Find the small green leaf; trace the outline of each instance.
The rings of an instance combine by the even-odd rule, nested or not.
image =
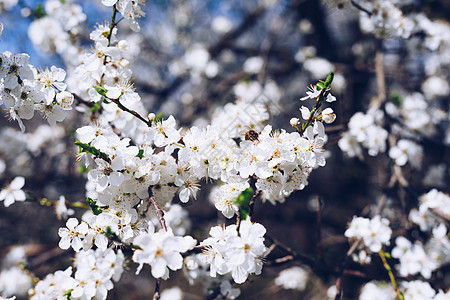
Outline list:
[[[101,110],[102,107],[100,103],[99,102],[95,102],[92,104],[92,108],[91,106],[90,110],[93,114],[94,113]]]
[[[158,114],[157,112],[156,119],[157,120],[162,120],[164,116],[165,115],[161,112],[159,112]]]
[[[71,289],[64,293],[64,296],[68,297],[67,298],[67,300],[71,300],[71,294],[73,290],[74,289]]]
[[[334,73],[332,70],[327,77],[324,83],[324,88],[326,88],[326,89],[330,87],[334,77]]]
[[[392,93],[391,96],[391,101],[396,107],[400,107],[402,105],[403,101],[402,97],[398,94],[396,93]]]
[[[115,234],[111,229],[110,226],[108,226],[106,227],[105,236],[108,238],[112,238],[116,235]]]
[[[96,86],[96,85],[92,87],[98,92],[96,93],[100,94],[102,96],[106,97],[107,90],[105,88],[101,86]]]
[[[33,11],[33,15],[37,18],[35,19],[39,19],[47,15],[46,14],[44,7],[40,2],[39,4],[37,4]]]
[[[88,173],[89,169],[83,164],[79,164],[77,167],[78,172],[82,174],[84,174]]]
[[[316,89],[319,91],[323,90],[321,89],[326,89],[330,88],[332,82],[334,77],[334,73],[332,70],[327,77],[325,81],[319,80],[316,84]]]
[[[96,204],[97,200],[92,199],[88,197],[86,199],[87,204],[90,206],[92,211],[94,215],[98,215],[102,213],[102,209],[98,206]]]
[[[235,198],[233,202],[239,206],[240,213],[241,219],[245,220],[249,214],[249,205],[251,200],[253,196],[253,190],[252,188],[248,188],[243,191]]]
[[[135,156],[141,159],[143,158],[144,150],[143,149],[139,149],[139,151],[137,155]]]
[[[77,141],[76,140],[75,145],[79,146],[80,150],[80,152],[85,152],[93,154],[95,156],[99,157],[104,160],[108,162],[112,162],[111,161],[107,154],[102,152],[96,148],[91,146],[88,144],[83,143],[79,141]]]

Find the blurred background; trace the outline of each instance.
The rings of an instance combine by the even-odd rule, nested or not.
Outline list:
[[[427,102],[445,115],[432,133],[413,132],[415,141],[424,148],[424,157],[420,169],[405,165],[403,173],[409,183],[408,188],[389,184],[393,172],[392,162],[385,152],[373,157],[364,152],[362,157],[348,158],[337,145],[352,115],[358,111],[366,111],[379,92],[376,75],[376,55],[381,54],[388,102],[400,95],[414,93],[431,93],[423,87],[424,80],[433,75],[430,64],[448,84],[449,62],[442,58],[450,45],[449,31],[443,32],[443,44],[433,51],[423,48],[425,34],[416,33],[407,38],[378,36],[365,32],[363,21],[368,14],[348,1],[296,0],[250,0],[246,1],[184,0],[171,1],[153,0],[143,6],[146,17],[139,19],[141,32],[132,32],[125,20],[119,24],[118,38],[128,40],[133,54],[130,60],[134,85],[148,111],[175,117],[180,127],[208,124],[217,108],[243,97],[265,97],[273,128],[294,131],[288,121],[293,117],[300,117],[299,106],[312,104],[298,101],[305,95],[308,85],[324,79],[330,71],[336,72],[331,92],[338,100],[330,104],[337,116],[335,123],[325,126],[328,138],[326,145],[327,165],[312,172],[307,188],[292,194],[283,204],[256,203],[253,221],[262,223],[268,230],[267,234],[299,253],[316,260],[323,250],[323,261],[331,270],[339,267],[350,245],[343,234],[353,216],[368,216],[376,210],[378,202],[384,197],[383,215],[390,218],[395,235],[401,234],[420,239],[420,231],[415,227],[404,227],[410,208],[417,206],[419,196],[434,187],[449,193],[448,94],[428,97]],[[36,117],[25,123],[27,130],[22,134],[16,123],[0,117],[0,186],[4,186],[16,176],[24,176],[26,180],[24,189],[30,198],[45,198],[56,200],[63,194],[69,202],[84,201],[86,178],[75,159],[78,150],[74,145],[76,127],[88,124],[81,114],[74,109],[69,118],[53,127]],[[111,9],[102,5],[100,1],[71,1],[81,8],[85,19],[74,8],[73,16],[79,17],[70,31],[49,37],[57,46],[46,48],[29,34],[30,24],[48,16],[44,1],[19,0],[13,7],[0,0],[0,20],[5,26],[0,40],[0,51],[23,52],[30,54],[30,64],[44,69],[53,65],[66,69],[69,79],[77,61],[76,54],[93,48],[88,32],[111,18]],[[39,278],[70,265],[73,252],[59,250],[57,229],[65,225],[65,220],[58,219],[52,208],[32,200],[7,207],[0,205],[0,259],[14,246],[26,246],[29,270]],[[335,283],[336,277],[321,269],[309,270],[310,275],[305,290],[285,290],[275,284],[273,279],[285,268],[297,265],[309,268],[303,261],[266,264],[261,276],[253,276],[241,287],[241,299],[328,299],[327,289]],[[209,201],[210,184],[204,182],[196,200],[183,205],[176,199],[188,212],[192,222],[188,232],[198,240],[208,237],[204,229],[226,221]],[[154,282],[148,271],[134,276],[135,266],[131,265],[120,281],[108,295],[108,299],[147,299],[153,294]],[[349,261],[348,268],[361,271],[366,277],[343,276],[344,299],[357,299],[361,286],[370,279],[389,280],[378,258],[374,258],[372,263],[364,266]],[[448,26],[450,11],[450,2],[444,0],[402,1],[404,14],[423,14]],[[162,290],[178,285],[183,291],[184,299],[204,299],[200,285],[190,286],[180,271],[168,281],[162,283]],[[450,286],[448,265],[438,270],[431,279],[434,289]],[[432,167],[443,170],[437,180],[424,180]],[[381,125],[390,132],[402,132],[401,128],[395,131],[395,121],[388,119]],[[270,254],[269,261],[287,254],[277,250]],[[75,216],[80,217],[84,209],[75,209]]]

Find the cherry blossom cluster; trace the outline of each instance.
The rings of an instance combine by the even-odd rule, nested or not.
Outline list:
[[[307,271],[303,268],[299,266],[296,266],[282,270],[276,279],[275,277],[275,284],[282,287],[286,289],[293,289],[301,291],[305,289],[307,284],[309,275]]]
[[[65,271],[60,270],[46,276],[43,280],[39,281],[36,285],[30,292],[30,299],[38,300],[51,299],[86,299],[106,299],[108,291],[114,287],[113,281],[118,281],[123,271],[123,266],[124,256],[120,250],[116,251],[109,249],[104,251],[100,249],[94,250],[90,250],[77,253],[74,265],[76,271],[74,272],[72,267],[68,267]]]
[[[419,280],[414,280],[409,282],[402,282],[401,287],[405,299],[418,300],[444,300],[449,298],[450,292],[441,290],[437,292],[433,289],[429,283]],[[359,297],[360,300],[385,299],[395,299],[396,294],[392,286],[387,284],[383,282],[378,282],[372,281],[364,285],[364,286]]]
[[[144,116],[148,114],[140,101],[140,97],[134,90],[133,86],[130,82],[132,72],[130,69],[130,61],[136,53],[131,45],[125,40],[117,40],[116,36],[117,30],[115,26],[111,31],[109,23],[97,25],[96,29],[90,33],[90,37],[94,42],[94,52],[85,52],[79,56],[80,60],[75,69],[71,71],[67,81],[70,90],[86,101],[96,103],[101,106],[96,109],[86,110],[86,114],[92,114],[94,118],[99,118],[99,121],[105,123],[114,121],[115,126],[122,132],[140,142],[141,142],[147,126],[143,123],[114,104],[112,100],[118,101],[123,106]],[[95,115],[100,108],[103,112],[101,116]],[[107,97],[106,101],[102,101],[102,94]]]
[[[370,33],[374,34],[378,37],[390,38],[395,37],[409,38],[413,34],[423,32],[428,35],[426,42],[426,46],[433,50],[436,50],[440,42],[448,39],[445,36],[448,29],[448,24],[432,21],[423,13],[410,12],[409,14],[405,14],[402,9],[412,4],[410,0],[391,1],[385,0],[365,1],[358,1],[359,5],[365,10],[360,12],[360,16],[359,20],[361,29],[366,33]]]
[[[368,154],[371,156],[375,156],[386,151],[386,145],[388,133],[379,123],[382,121],[383,116],[383,112],[376,107],[372,107],[367,113],[357,112],[351,118],[348,124],[349,130],[344,133],[338,144],[341,150],[346,153],[350,157],[357,157],[363,160],[363,154],[361,145],[368,149]]]
[[[413,243],[404,236],[398,236],[395,241],[396,245],[392,251],[392,256],[399,259],[399,265],[397,265],[400,275],[404,276],[413,275],[420,273],[424,278],[429,279],[433,271],[450,261],[447,254],[450,250],[450,241],[447,235],[447,229],[442,221],[449,216],[449,211],[450,197],[439,191],[434,189],[420,197],[420,202],[419,209],[412,209],[409,214],[409,218],[411,222],[418,225],[424,236],[428,237],[425,244],[421,240],[417,240]]]
[[[142,10],[141,5],[145,4],[145,0],[102,0],[102,4],[109,7],[113,6],[122,14],[123,18],[127,19],[130,24],[130,28],[134,31],[140,31],[140,26],[136,19],[143,17],[146,14]]]
[[[55,124],[64,120],[74,100],[78,101],[77,110],[86,114],[92,122],[76,129],[76,145],[87,176],[86,191],[88,209],[80,219],[69,217],[65,227],[59,228],[59,247],[65,250],[72,248],[76,253],[74,266],[48,275],[32,288],[30,276],[16,265],[23,262],[24,253],[8,259],[15,265],[2,266],[0,277],[0,292],[21,295],[27,290],[31,299],[105,299],[123,272],[125,258],[119,246],[129,250],[131,262],[137,263],[136,275],[148,264],[155,279],[168,279],[172,272],[182,270],[189,282],[203,281],[206,291],[215,286],[219,294],[228,299],[235,299],[241,292],[230,283],[242,284],[252,275],[259,275],[270,250],[265,243],[266,228],[262,224],[252,222],[240,199],[269,201],[273,205],[284,202],[293,192],[304,189],[313,170],[326,165],[324,145],[327,139],[323,122],[330,124],[337,118],[332,108],[322,106],[337,101],[330,91],[333,72],[327,79],[311,86],[301,101],[315,101],[314,107],[301,106],[299,115],[289,121],[296,131],[276,130],[266,123],[282,95],[275,82],[269,80],[264,84],[251,80],[236,84],[233,91],[237,101],[215,109],[211,121],[198,120],[197,126],[182,129],[173,115],[167,117],[147,111],[133,85],[130,64],[138,52],[131,42],[117,39],[117,11],[128,21],[132,30],[140,31],[137,19],[145,15],[141,7],[145,0],[101,0],[102,4],[113,9],[112,23],[99,24],[89,35],[94,44],[91,52],[74,45],[72,38],[78,34],[86,17],[79,6],[68,1],[46,0],[45,5],[46,16],[32,22],[28,33],[34,43],[50,53],[75,54],[66,71],[56,67],[38,71],[31,65],[27,54],[13,54],[7,51],[0,54],[0,102],[24,132],[23,119],[30,120],[39,110],[53,127],[43,126],[28,134],[7,130],[1,132],[0,153],[19,147],[34,155],[41,153],[44,143],[64,136],[65,132]],[[427,79],[421,86],[422,92],[409,93],[402,90],[383,103],[374,100],[366,113],[358,112],[351,117],[346,131],[338,143],[347,156],[363,158],[363,146],[372,157],[385,152],[399,168],[408,164],[418,170],[422,165],[424,150],[418,141],[425,136],[437,136],[447,116],[437,103],[448,95],[450,89],[443,65],[450,65],[449,55],[429,55],[426,73]],[[428,280],[438,268],[449,263],[450,242],[444,220],[450,219],[450,196],[434,189],[419,198],[419,207],[409,211],[409,220],[422,230],[420,238],[405,235],[394,236],[389,220],[379,215],[372,218],[354,217],[344,235],[359,244],[359,255],[353,255],[354,260],[368,264],[372,253],[380,253],[394,241],[391,255],[396,261],[394,268],[401,277],[420,276]],[[361,29],[381,37],[411,37],[414,33],[423,32],[427,51],[444,51],[450,49],[448,25],[431,21],[423,14],[405,15],[400,9],[410,1],[359,1]],[[185,209],[171,202],[178,198],[183,204],[195,200],[203,182],[219,184],[211,190],[210,199],[217,210],[231,223],[236,215],[236,224],[213,226],[205,240],[199,242],[188,234],[190,224]],[[373,281],[366,284],[359,299],[385,299],[403,295],[408,299],[448,299],[449,291],[435,291],[427,281],[401,281],[393,288]],[[186,52],[183,61],[169,65],[170,72],[180,75],[190,71],[194,82],[200,82],[202,75],[214,79],[220,70],[204,46],[197,45]],[[306,47],[298,52],[295,58],[314,78],[324,78],[333,66],[327,60],[314,57],[313,50]],[[286,289],[305,290],[310,273],[299,266],[283,270],[275,280],[276,285]],[[27,197],[23,190],[25,178],[18,176],[0,192],[0,199],[6,207]],[[243,71],[251,77],[263,71],[265,62],[262,57],[250,57],[243,65]],[[75,213],[67,205],[62,195],[56,205],[57,215],[64,219]],[[162,293],[161,298],[182,297],[182,291],[174,289]],[[14,289],[3,285],[7,276],[18,279]],[[232,29],[226,23],[217,25],[218,31],[227,32]],[[0,10],[12,1],[0,1]],[[65,151],[59,147],[55,155]],[[447,145],[450,140],[447,129]]]
[[[67,112],[72,109],[72,105],[74,98],[72,94],[66,90],[66,84],[62,82],[65,78],[66,74],[64,70],[53,66],[49,71],[48,69],[37,71],[33,66],[29,64],[29,57],[26,53],[12,54],[9,50],[0,54],[0,59],[1,63],[0,70],[0,105],[4,104],[8,112],[11,119],[17,120],[22,131],[26,129],[21,119],[28,120],[32,118],[36,110],[43,114],[43,118],[47,119],[50,125],[55,125],[57,121],[59,122],[65,119]]]
[[[411,210],[409,218],[414,223],[419,225],[425,236],[430,236],[424,245],[419,239],[413,243],[407,238],[401,235],[396,237],[394,246],[391,252],[392,257],[398,259],[398,264],[394,265],[400,276],[405,277],[419,274],[426,279],[430,279],[433,271],[443,265],[448,263],[448,254],[450,250],[450,241],[447,235],[447,227],[440,221],[448,215],[447,208],[450,197],[434,189],[428,193],[421,196],[420,201],[419,211],[415,209]],[[389,220],[377,216],[372,219],[360,218],[354,218],[344,235],[354,239],[360,239],[367,248],[372,252],[380,251],[384,245],[389,245],[392,231],[388,226]],[[400,283],[400,289],[406,299],[446,299],[449,292],[439,291],[438,293],[426,282],[417,280],[408,282],[404,281]],[[379,297],[386,297],[393,298],[396,294],[392,287],[381,283],[369,282],[363,289],[360,295],[360,299],[371,299]],[[354,259],[363,263],[370,263],[370,256],[361,252],[357,255],[353,255]],[[436,214],[432,212],[435,208]],[[422,296],[416,298],[417,294]]]
[[[55,53],[62,54],[68,52],[75,54],[77,53],[77,48],[74,42],[74,37],[81,33],[82,29],[82,23],[86,20],[86,16],[83,12],[81,6],[70,1],[48,0],[43,3],[43,8],[45,11],[45,16],[36,19],[32,21],[28,29],[28,35],[33,44],[35,45],[40,49],[48,53]],[[66,60],[70,63],[70,58]]]
[[[446,114],[439,102],[450,93],[450,89],[447,78],[447,70],[450,63],[446,54],[450,48],[450,42],[448,35],[450,28],[449,23],[430,20],[425,14],[412,12],[407,15],[402,14],[401,8],[413,4],[409,1],[390,1],[378,0],[376,1],[359,1],[358,6],[363,8],[360,14],[360,24],[363,31],[374,33],[380,37],[411,37],[410,41],[412,53],[426,60],[425,69],[426,77],[421,86],[422,92],[410,93],[401,88],[392,93],[384,106],[379,103],[372,103],[366,113],[358,112],[350,119],[348,131],[343,134],[338,146],[349,156],[363,158],[361,145],[367,148],[369,156],[375,156],[386,151],[386,142],[388,135],[386,129],[387,123],[394,123],[390,132],[400,137],[395,145],[390,145],[389,156],[397,165],[403,166],[409,161],[416,170],[421,166],[423,155],[423,149],[416,141],[431,136],[436,139],[441,139],[441,126],[447,122]],[[448,144],[449,131],[447,130],[443,143]]]
[[[304,127],[303,137],[299,132],[288,133],[284,130],[273,132],[271,126],[267,126],[252,140],[244,139],[244,132],[235,130],[247,126],[257,129],[268,117],[265,105],[258,100],[254,102],[244,99],[216,112],[212,125],[205,128],[193,127],[182,133],[172,116],[164,120],[150,113],[142,126],[127,112],[144,112],[139,96],[129,83],[131,76],[126,55],[127,45],[125,41],[115,41],[115,30],[100,24],[90,37],[95,41],[95,53],[85,55],[75,72],[79,77],[71,77],[71,87],[77,81],[76,93],[95,103],[102,103],[102,112],[96,124],[79,128],[77,134],[80,157],[90,169],[88,176],[93,211],[85,214],[81,223],[75,217],[68,220],[65,228],[59,228],[60,246],[63,250],[72,247],[77,253],[90,253],[94,245],[99,253],[107,251],[112,236],[115,243],[137,246],[132,259],[140,264],[139,271],[145,263],[151,265],[153,277],[168,279],[169,269],[178,271],[182,266],[182,253],[194,247],[196,243],[191,237],[174,236],[171,230],[154,232],[153,222],[148,222],[156,216],[148,198],[150,185],[152,195],[160,207],[166,207],[178,191],[181,202],[187,202],[196,195],[199,181],[204,178],[220,180],[224,183],[213,196],[217,208],[229,219],[240,211],[234,200],[241,192],[249,187],[248,178],[257,176],[256,188],[262,191],[262,199],[281,202],[291,193],[306,186],[308,177],[313,168],[325,165],[322,146],[325,140],[324,128],[320,120],[331,122],[335,119],[331,111],[308,118],[313,124]],[[244,283],[250,274],[260,274],[265,251],[264,238],[265,228],[260,224],[252,224],[248,218],[237,225],[229,225],[222,239],[214,234],[220,227],[211,230],[212,237],[200,244],[207,249],[201,256],[210,269],[210,274],[230,274],[235,282]],[[104,285],[77,287],[77,272],[73,278],[71,269],[59,271],[40,282],[35,289],[36,296],[47,293],[65,294],[69,289],[73,298],[96,295],[104,298],[108,289],[113,288],[107,276]],[[233,131],[222,132],[229,120],[230,111],[241,111],[245,108],[252,116],[252,124],[248,122],[238,117]],[[65,79],[59,69],[54,68],[37,79],[57,77],[51,84],[64,92],[65,85],[55,82]],[[60,280],[67,280],[68,287],[61,285],[61,289],[56,291],[45,288]],[[316,99],[325,93],[313,86],[306,98]],[[117,135],[109,125],[111,121],[123,134],[129,133],[134,140]],[[237,295],[234,291],[222,281],[221,289],[224,294]],[[216,253],[223,258],[222,262],[206,259]],[[328,102],[336,100],[327,89],[326,96]],[[46,91],[47,97],[57,97],[56,92]],[[155,148],[165,149],[156,153]],[[239,138],[240,142],[236,142],[233,138]]]
[[[32,288],[32,279],[23,267],[23,265],[27,263],[26,256],[25,247],[15,247],[10,250],[1,261],[0,282],[0,290],[3,295],[7,295],[9,296],[14,295],[18,297],[24,297],[28,295],[28,290]]]
[[[199,244],[204,247],[203,253],[199,255],[199,259],[210,266],[210,276],[213,277],[230,273],[234,281],[239,284],[244,283],[250,274],[260,274],[262,269],[263,262],[263,258],[267,249],[264,244],[264,237],[266,230],[261,224],[253,223],[248,219],[241,221],[238,229],[236,225],[230,225],[224,228],[220,226],[212,227],[209,233],[211,236]]]
[[[193,249],[197,242],[196,240],[189,236],[176,236],[170,231],[165,231],[162,229],[157,232],[154,232],[153,223],[149,222],[149,230],[145,233],[138,235],[133,241],[133,245],[138,247],[134,252],[132,259],[135,262],[139,264],[136,274],[140,272],[144,264],[149,264],[151,267],[151,272],[153,277],[167,279],[169,278],[169,269],[175,271],[181,269],[183,265],[183,258],[181,254],[189,250]]]
[[[371,252],[375,253],[381,250],[384,245],[389,245],[392,232],[392,230],[389,226],[389,220],[381,217],[378,215],[371,219],[360,217],[354,217],[351,222],[349,228],[345,231],[344,235],[349,238],[356,240],[362,240],[364,246],[368,248]]]
[[[212,277],[211,274],[211,268],[214,268],[213,263],[209,259],[205,259],[202,254],[198,255],[189,255],[184,260],[183,272],[190,285],[197,283],[201,283],[203,287],[203,291],[205,295],[211,294],[211,289],[216,288],[225,299],[235,299],[239,296],[241,292],[240,288],[233,284],[233,279],[230,272],[223,275]]]
[[[397,1],[378,0],[374,1],[361,1],[361,5],[371,14],[364,12],[360,12],[360,23],[361,29],[368,33],[373,33],[380,37],[392,37],[399,36],[403,38],[408,38],[411,34],[415,27],[414,21],[407,17],[405,17],[399,7],[406,4],[409,1]]]
[[[59,233],[61,237],[60,247],[64,249],[71,247],[76,251],[90,249],[94,244],[100,249],[105,250],[108,243],[107,235],[110,231],[117,236],[122,243],[136,243],[143,234],[136,233],[136,230],[153,230],[147,228],[147,220],[153,216],[150,209],[148,187],[152,186],[152,193],[161,208],[170,202],[178,190],[180,201],[186,202],[196,194],[198,182],[203,178],[220,179],[225,183],[219,187],[213,197],[217,208],[227,217],[231,218],[239,209],[234,200],[242,191],[249,187],[246,178],[257,175],[256,187],[262,191],[264,199],[282,199],[294,191],[303,188],[307,183],[307,178],[312,169],[325,164],[323,153],[324,127],[319,121],[306,128],[303,138],[299,133],[273,132],[268,125],[258,136],[257,140],[242,140],[239,145],[234,141],[211,126],[203,129],[192,127],[182,136],[175,126],[175,121],[172,116],[166,120],[152,119],[152,123],[144,137],[145,143],[139,146],[129,145],[131,139],[118,137],[109,127],[100,125],[83,127],[77,130],[80,149],[87,165],[93,167],[88,174],[88,179],[92,184],[96,202],[102,209],[102,213],[85,215],[83,222],[79,224],[76,219],[68,219],[67,228],[61,228]],[[250,258],[259,261],[251,263],[244,261],[235,266],[221,265],[219,275],[231,272],[235,282],[244,283],[249,273],[259,273],[264,248],[262,236],[266,230],[260,224],[257,228],[261,233],[256,241],[247,241],[249,233],[256,234],[249,221],[242,221],[240,227],[240,237],[237,236],[236,227],[229,227],[228,231],[234,228],[235,233],[230,248],[261,243]],[[140,264],[147,263],[153,265],[153,261],[136,256]],[[154,267],[156,276],[165,278],[158,268]],[[166,148],[155,154],[153,146]],[[178,154],[176,160],[172,155],[176,149]],[[175,270],[179,268],[168,264],[169,268]],[[240,261],[231,257],[230,262]],[[179,253],[190,249],[185,247]],[[144,247],[149,247],[150,240]],[[160,234],[166,236],[170,233]]]

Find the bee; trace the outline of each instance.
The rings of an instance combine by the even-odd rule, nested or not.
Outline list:
[[[254,141],[259,141],[258,136],[259,138],[259,133],[255,130],[253,129],[248,130],[245,134],[245,140]]]

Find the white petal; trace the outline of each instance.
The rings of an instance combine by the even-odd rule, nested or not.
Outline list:
[[[71,244],[70,238],[69,237],[65,237],[61,239],[59,243],[59,247],[64,250],[70,249],[69,248]]]
[[[300,109],[301,114],[303,119],[306,120],[308,120],[310,116],[310,111],[307,107],[303,106]]]
[[[66,227],[72,230],[76,229],[75,228],[78,224],[78,220],[75,218],[69,218],[66,223]]]
[[[24,201],[26,200],[26,196],[24,192],[22,190],[18,190],[13,192],[13,195],[16,201]]]
[[[167,266],[165,260],[161,258],[157,259],[151,264],[151,272],[154,278],[159,278],[163,277],[166,271]]]
[[[10,185],[10,186],[13,190],[17,190],[21,189],[24,185],[25,184],[25,180],[24,177],[20,176],[14,178]]]

